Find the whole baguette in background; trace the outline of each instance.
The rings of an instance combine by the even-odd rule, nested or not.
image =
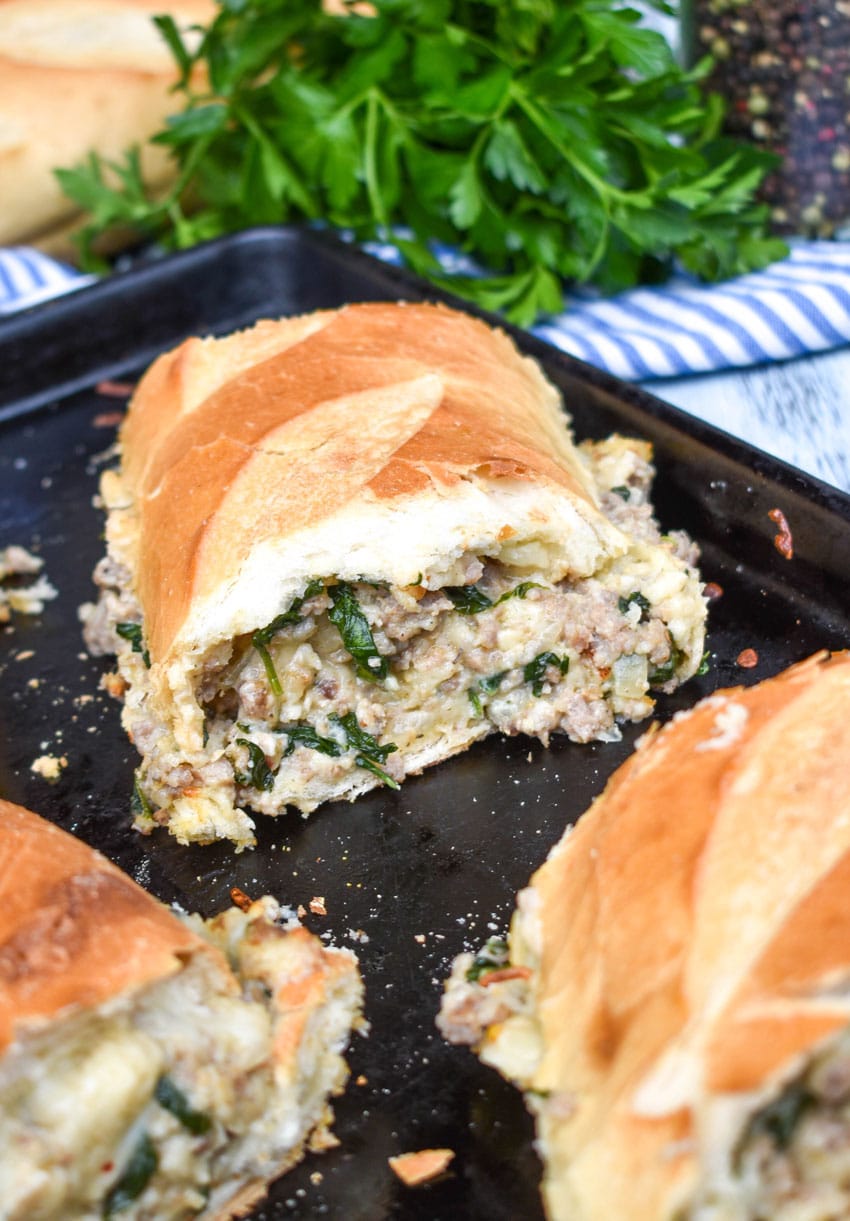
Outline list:
[[[719,691],[644,740],[519,896],[507,947],[496,945],[456,961],[438,1024],[452,1041],[474,1043],[481,1058],[521,1086],[536,1117],[539,1149],[545,1164],[543,1195],[549,1218],[576,1221],[757,1221],[822,1221],[850,1216],[850,716],[850,654],[818,655],[753,688]]]
[[[646,442],[614,437],[576,447],[558,391],[505,334],[460,311],[427,304],[369,303],[260,323],[222,339],[191,339],[158,359],[139,383],[120,434],[121,468],[103,476],[109,552],[95,572],[101,601],[84,612],[91,651],[118,653],[124,725],[140,751],[141,829],[164,823],[182,841],[230,837],[241,847],[253,842],[253,823],[244,807],[275,816],[290,803],[306,814],[323,801],[354,797],[380,783],[392,786],[491,733],[566,734],[579,741],[619,739],[619,722],[649,716],[657,691],[670,691],[699,668],[706,615],[693,543],[675,530],[662,538],[649,501],[652,453]]]
[[[213,0],[0,0],[0,244],[34,244],[62,254],[71,248],[66,233],[76,214],[75,206],[63,194],[52,171],[56,168],[69,168],[83,161],[91,150],[113,159],[155,133],[178,103],[169,91],[177,76],[174,60],[151,17],[168,13],[183,27],[209,20],[217,9]],[[166,184],[172,172],[165,150],[148,145],[141,156],[144,179],[153,188]]]
[[[356,960],[350,952],[326,947],[292,919],[284,925],[277,903],[268,897],[205,921],[197,916],[178,918],[97,852],[24,808],[0,800],[0,1206],[7,1221],[93,1221],[118,1215],[127,1221],[176,1221],[189,1215],[209,1221],[243,1215],[266,1191],[268,1183],[300,1159],[308,1142],[317,1149],[332,1143],[328,1095],[340,1092],[348,1072],[341,1054],[360,1009],[362,991]]]

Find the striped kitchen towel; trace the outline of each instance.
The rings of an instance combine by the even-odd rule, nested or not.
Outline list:
[[[39,303],[92,282],[96,277],[82,274],[73,267],[49,257],[34,249],[26,247],[0,248],[0,315],[7,314]]]
[[[532,331],[558,348],[626,380],[643,381],[755,365],[831,349],[850,342],[850,242],[794,240],[789,257],[763,270],[710,286],[681,273],[660,287],[633,289],[607,299],[589,289],[574,290],[564,313],[536,324]],[[92,278],[28,248],[0,249],[0,314],[25,307],[90,282]],[[478,270],[459,252],[443,248],[435,251],[446,271],[473,274]],[[400,265],[401,257],[392,244],[368,243],[365,249],[385,261]]]

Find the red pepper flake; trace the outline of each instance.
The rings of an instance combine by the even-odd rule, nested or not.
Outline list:
[[[739,667],[748,669],[753,668],[758,665],[759,659],[757,651],[751,648],[747,648],[740,652],[736,660]]]
[[[515,966],[502,968],[487,972],[481,975],[478,982],[482,987],[486,987],[496,983],[514,979],[529,979],[532,973],[530,968],[523,966]]]
[[[106,379],[99,382],[95,388],[97,393],[109,397],[128,397],[134,391],[134,385],[130,383],[119,382]]]
[[[710,601],[716,600],[723,596],[724,591],[721,585],[715,582],[708,582],[704,587],[703,592],[704,596]]]
[[[399,1179],[408,1187],[416,1187],[437,1177],[445,1172],[455,1155],[452,1149],[425,1149],[414,1152],[404,1153],[388,1159],[389,1166]]]
[[[235,886],[230,889],[230,898],[234,905],[244,912],[245,912],[251,907],[252,901],[240,888]]]
[[[99,382],[94,388],[98,394],[105,394],[106,398],[126,398],[136,389],[131,382],[118,382],[110,381],[108,376],[104,381]]]
[[[107,412],[98,414],[93,421],[94,427],[113,427],[118,425],[124,420],[124,412]]]
[[[774,508],[768,511],[768,515],[779,528],[774,540],[774,545],[783,557],[789,560],[793,558],[793,538],[786,518],[780,508]]]
[[[836,136],[835,128],[826,126],[820,129],[817,134],[818,141],[824,143],[833,141]]]

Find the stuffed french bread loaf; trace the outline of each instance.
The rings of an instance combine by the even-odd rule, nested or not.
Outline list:
[[[719,691],[644,740],[520,894],[508,941],[456,960],[439,1021],[447,1038],[476,1046],[479,1056],[519,1085],[536,1117],[547,1215],[557,1221],[833,1221],[850,1213],[850,654],[819,655],[751,688]]]
[[[118,653],[125,726],[143,757],[138,779],[144,830],[163,822],[182,841],[230,838],[242,847],[253,842],[251,810],[275,815],[291,804],[306,813],[330,798],[353,798],[380,783],[392,786],[490,733],[567,734],[577,741],[618,738],[618,722],[649,716],[658,690],[670,690],[698,669],[702,656],[705,609],[692,543],[678,534],[661,537],[648,501],[652,458],[647,443],[615,437],[577,448],[556,390],[505,334],[442,306],[377,303],[259,324],[222,340],[191,339],[155,363],[136,389],[121,435],[121,468],[103,478],[109,553],[95,574],[103,594],[86,627],[90,648]]]

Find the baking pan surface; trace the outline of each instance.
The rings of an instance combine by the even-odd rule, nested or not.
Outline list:
[[[495,736],[402,786],[321,808],[309,818],[258,819],[258,848],[236,856],[229,845],[179,847],[164,831],[145,838],[130,830],[129,797],[136,758],[119,725],[119,705],[98,688],[109,662],[85,655],[76,608],[95,596],[90,574],[102,551],[102,515],[95,503],[99,474],[109,460],[129,387],[155,355],[190,334],[226,332],[257,319],[372,299],[445,299],[438,291],[324,235],[295,229],[254,230],[115,275],[106,282],[0,323],[0,547],[17,542],[39,553],[59,594],[36,618],[17,616],[0,634],[0,795],[38,811],[102,850],[161,899],[209,914],[227,905],[233,885],[253,896],[269,892],[295,907],[321,895],[328,915],[308,914],[304,922],[321,936],[358,952],[367,988],[368,1037],[355,1036],[349,1055],[351,1079],[336,1108],[339,1147],[307,1159],[277,1184],[255,1218],[403,1219],[407,1221],[540,1221],[539,1174],[531,1124],[519,1095],[465,1050],[444,1044],[433,1026],[444,981],[454,955],[506,930],[515,895],[565,829],[589,804],[647,726],[628,726],[620,743],[582,745]],[[723,591],[710,605],[710,670],[657,704],[661,720],[720,686],[755,682],[816,651],[850,645],[850,498],[517,331],[513,334],[561,389],[578,437],[601,437],[616,429],[654,442],[658,473],[654,500],[663,526],[687,529],[701,546],[703,576]],[[456,1156],[444,1178],[417,1189],[404,1188],[386,1162],[398,1152],[447,1146]],[[793,534],[792,560],[775,546],[774,509],[781,509]],[[30,766],[43,754],[68,760],[52,785]],[[758,663],[747,669],[737,661],[744,650],[754,650]]]

